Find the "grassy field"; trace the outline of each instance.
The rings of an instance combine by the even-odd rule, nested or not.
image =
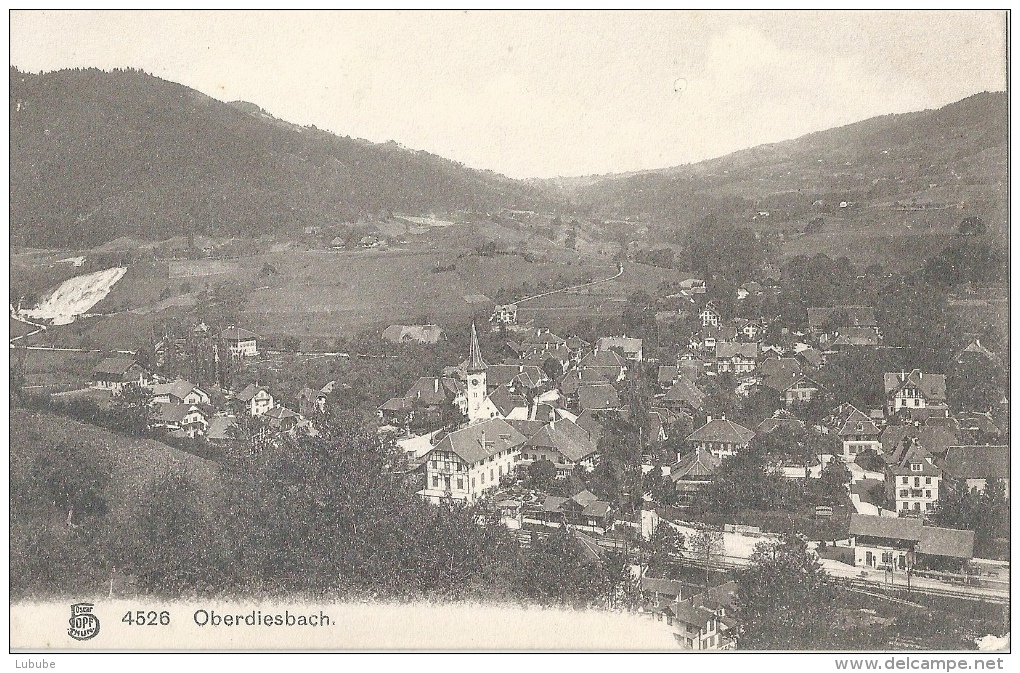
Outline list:
[[[208,489],[214,488],[218,478],[218,465],[156,441],[123,436],[59,416],[21,410],[13,410],[10,417],[10,468],[12,473],[26,469],[35,455],[50,450],[52,446],[65,441],[75,442],[82,441],[105,445],[109,449],[114,469],[108,499],[113,513],[126,513],[139,502],[147,485],[172,468],[182,468],[188,472],[199,486]]]
[[[475,310],[464,296],[482,294],[494,300],[498,290],[517,288],[526,280],[532,288],[540,281],[554,284],[577,283],[587,276],[596,278],[613,275],[612,265],[593,264],[577,255],[563,249],[527,257],[516,255],[479,256],[473,253],[380,251],[370,250],[332,253],[322,252],[289,252],[266,255],[264,260],[280,271],[254,293],[247,308],[253,325],[264,334],[291,334],[301,337],[335,337],[367,325],[407,321],[445,322],[468,318]],[[455,268],[438,273],[432,271],[438,267]]]
[[[101,358],[100,354],[31,350],[12,351],[12,363],[20,362],[19,358],[24,358],[25,385],[30,387],[39,386],[55,386],[64,384],[83,385],[89,380],[92,369]]]

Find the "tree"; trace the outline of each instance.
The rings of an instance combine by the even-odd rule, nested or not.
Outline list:
[[[671,579],[680,579],[682,570],[685,566],[684,559],[684,551],[685,537],[668,523],[663,521],[657,526],[651,539],[648,543],[648,568],[647,572],[649,576]]]
[[[823,497],[827,505],[832,506],[845,503],[847,498],[847,485],[851,482],[852,474],[840,459],[833,459],[820,472],[819,484],[823,490]]]
[[[113,464],[107,448],[100,443],[60,440],[47,453],[38,455],[32,469],[31,485],[45,500],[50,502],[61,512],[66,511],[66,524],[72,527],[87,517],[104,515],[108,507],[106,495],[113,471]]]
[[[547,377],[553,381],[557,381],[563,374],[563,367],[559,360],[550,356],[543,363],[542,368]]]
[[[749,567],[738,575],[736,618],[741,624],[737,643],[738,648],[752,650],[801,650],[830,649],[832,645],[831,626],[835,620],[836,593],[831,578],[813,553],[797,537],[787,536],[780,542],[758,544],[751,556]]]
[[[548,488],[556,476],[556,468],[554,463],[548,460],[538,460],[531,463],[527,469],[527,475],[536,488],[541,489]]]
[[[711,571],[713,564],[721,560],[724,553],[724,538],[721,532],[708,529],[703,529],[689,539],[689,548],[695,563],[703,566],[705,574],[705,584],[707,588],[711,583]]]
[[[117,560],[117,565],[136,577],[141,591],[175,598],[198,594],[208,594],[222,588],[231,562],[220,532],[215,529],[214,518],[218,511],[203,504],[204,498],[192,477],[179,465],[163,472],[149,484],[139,505],[134,511],[127,547]]]
[[[134,383],[125,386],[118,395],[113,398],[111,418],[114,420],[111,424],[114,429],[138,436],[144,435],[148,431],[151,393],[146,389]]]
[[[977,216],[970,216],[962,219],[958,226],[957,233],[964,235],[984,234],[986,230],[986,224]]]

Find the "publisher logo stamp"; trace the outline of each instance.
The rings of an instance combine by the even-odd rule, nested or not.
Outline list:
[[[69,620],[68,636],[80,641],[88,640],[94,637],[99,633],[100,627],[100,623],[98,617],[92,613],[94,604],[90,603],[80,603],[71,605],[71,616]]]

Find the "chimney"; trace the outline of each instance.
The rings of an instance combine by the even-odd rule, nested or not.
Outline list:
[[[438,393],[439,387],[439,379],[435,377],[434,382],[434,392]]]
[[[710,415],[708,415],[706,420],[706,424],[712,422],[712,416]]]

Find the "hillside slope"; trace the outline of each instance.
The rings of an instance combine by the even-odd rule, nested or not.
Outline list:
[[[748,218],[765,211],[773,223],[837,212],[840,202],[852,202],[857,208],[937,208],[943,205],[975,211],[988,219],[991,227],[1005,226],[1008,103],[1004,92],[978,94],[936,110],[884,116],[774,144],[764,145],[695,164],[633,174],[550,180],[542,184],[551,193],[571,200],[575,206],[602,217],[640,217],[648,220],[667,219],[687,225],[710,212]]]
[[[80,248],[128,235],[161,239],[180,234],[252,235],[344,221],[384,209],[423,212],[462,209],[484,211],[502,207],[538,207],[545,199],[537,188],[490,172],[473,170],[431,154],[406,150],[393,143],[377,144],[277,121],[252,104],[219,102],[189,88],[136,71],[67,70],[36,75],[10,70],[11,234],[13,244]]]

